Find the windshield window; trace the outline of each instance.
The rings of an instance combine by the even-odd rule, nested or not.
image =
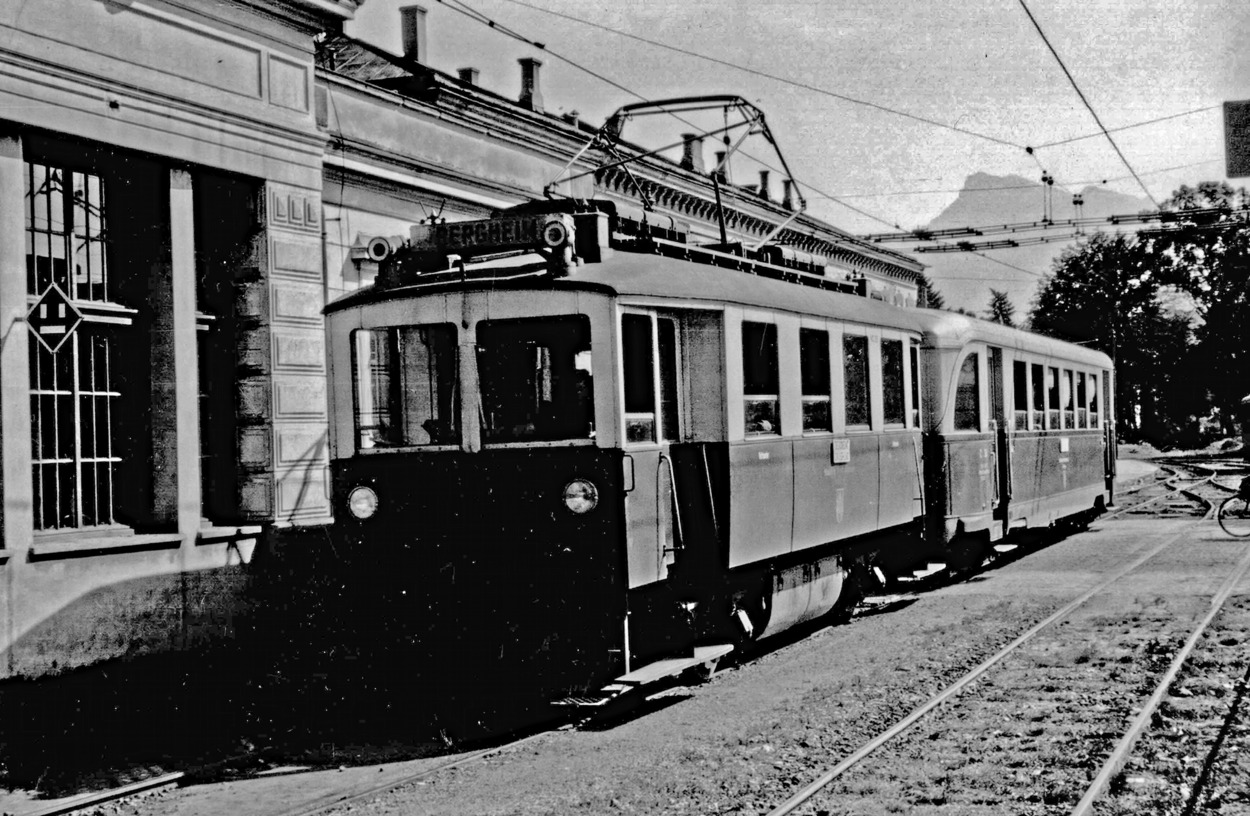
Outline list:
[[[593,390],[589,320],[584,315],[558,317],[487,321],[478,325],[477,353],[482,406],[482,439],[484,443],[567,440],[593,438]]]
[[[460,443],[456,332],[451,324],[393,327],[371,330],[361,329],[354,332],[354,365],[357,437],[359,449],[397,446],[456,445]]]

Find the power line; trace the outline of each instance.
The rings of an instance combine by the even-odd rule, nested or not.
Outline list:
[[[1110,129],[1106,132],[1120,132],[1174,119],[1186,117],[1197,114],[1219,109],[1221,105],[1213,105],[1142,121]],[[1095,133],[1039,144],[1033,146],[1035,150],[1067,144],[1099,137],[1105,133]]]
[[[546,52],[569,65],[599,80],[640,100],[646,100],[641,94],[609,78],[583,66],[570,58],[547,48],[545,44],[533,40],[479,12],[466,4],[463,0],[437,0],[452,10],[470,18],[508,37]],[[876,222],[898,229],[902,229],[898,224],[863,210],[805,183],[806,187],[820,197],[838,204]],[[976,252],[977,255],[989,261],[1026,274],[1038,276],[1038,273],[995,258]],[[778,169],[754,157],[743,153],[773,171]],[[693,125],[675,113],[667,113],[687,125]],[[852,242],[860,242],[851,236]]]
[[[1061,57],[1053,46],[1024,0],[1018,1],[1045,44],[1056,60],[1075,91],[1121,160],[1156,208],[1160,208],[1159,204],[1128,161],[1077,83]]]
[[[675,46],[571,15],[540,7],[521,0],[507,0],[507,2],[608,32],[656,47],[699,59],[848,102],[906,118],[929,125],[988,141],[999,145],[1027,151],[1027,146],[979,132],[941,122],[873,102],[852,97],[841,93],[738,64],[730,61]]]

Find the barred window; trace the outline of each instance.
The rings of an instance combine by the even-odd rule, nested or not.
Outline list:
[[[120,459],[115,441],[120,393],[116,385],[117,339],[130,319],[115,316],[106,324],[86,322],[48,346],[33,336],[30,343],[30,398],[32,421],[32,467],[34,528],[38,530],[67,529],[115,524],[114,480]],[[112,300],[108,263],[104,183],[99,175],[30,161],[26,165],[25,215],[27,291],[33,301],[55,286],[73,304],[103,304]]]

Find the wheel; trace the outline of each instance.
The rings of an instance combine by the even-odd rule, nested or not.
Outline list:
[[[1237,537],[1250,537],[1250,501],[1240,496],[1234,496],[1225,500],[1219,507],[1217,513],[1217,520],[1227,534]]]

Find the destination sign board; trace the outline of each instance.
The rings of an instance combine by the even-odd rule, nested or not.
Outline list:
[[[531,247],[554,247],[565,243],[571,235],[571,220],[566,215],[546,215],[511,216],[482,220],[451,223],[414,225],[410,230],[411,248],[421,251],[443,250],[454,252],[467,250],[490,251]]]

